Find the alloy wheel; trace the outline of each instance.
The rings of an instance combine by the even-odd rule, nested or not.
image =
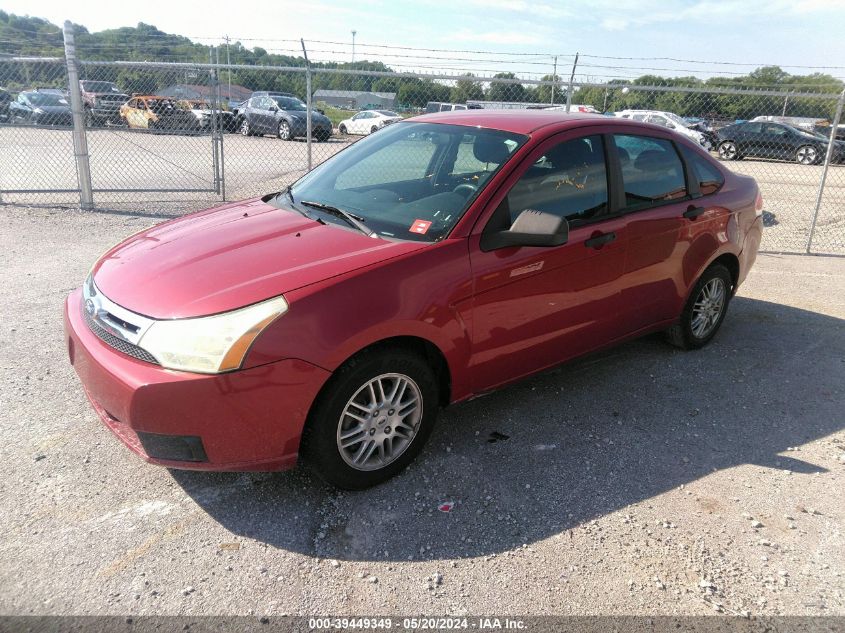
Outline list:
[[[724,142],[720,144],[718,150],[720,158],[724,160],[734,160],[738,154],[736,145],[732,142]]]
[[[716,277],[707,282],[702,288],[693,307],[690,327],[694,336],[700,339],[706,338],[717,325],[724,309],[727,295],[724,281],[720,278]]]
[[[285,140],[289,140],[291,135],[290,127],[286,121],[282,121],[279,125],[278,135],[280,139]]]
[[[249,123],[247,119],[244,119],[241,124],[240,129],[240,133],[245,136],[248,136],[250,133],[250,128]]]
[[[423,413],[423,401],[419,386],[407,375],[395,373],[378,375],[360,387],[347,402],[339,421],[337,429],[337,448],[344,462],[356,470],[371,471],[383,468],[395,461],[412,443],[418,432]]]
[[[814,147],[808,146],[804,146],[799,148],[796,155],[797,162],[804,165],[810,165],[815,163],[818,156],[818,152]]]

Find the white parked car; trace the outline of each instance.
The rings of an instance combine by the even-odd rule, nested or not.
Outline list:
[[[366,135],[374,132],[389,124],[402,120],[401,116],[394,112],[386,110],[366,110],[358,113],[349,119],[341,121],[338,127],[339,134],[351,134]]]
[[[701,132],[689,128],[687,123],[682,118],[675,114],[670,112],[651,110],[624,110],[615,112],[615,116],[654,124],[669,128],[695,141],[708,150],[712,149],[710,141]]]

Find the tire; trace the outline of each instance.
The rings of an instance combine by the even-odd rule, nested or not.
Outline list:
[[[347,134],[347,129],[345,125],[341,124],[338,129],[339,133],[344,135]]]
[[[277,133],[278,138],[286,141],[292,139],[291,130],[290,126],[288,122],[284,120],[279,122]]]
[[[250,124],[245,116],[239,127],[239,131],[241,135],[246,136],[251,136],[253,135],[251,131]]]
[[[720,264],[713,264],[705,271],[696,283],[682,312],[678,323],[667,330],[666,334],[670,343],[683,349],[698,349],[707,344],[716,334],[724,319],[732,293],[733,278],[727,268]],[[714,302],[721,292],[721,300],[717,308]]]
[[[738,160],[740,157],[738,149],[736,145],[733,141],[723,141],[718,146],[718,152],[720,160]]]
[[[371,134],[377,132],[379,128],[377,126],[373,126],[370,131]]]
[[[336,371],[321,392],[310,412],[302,438],[301,454],[321,478],[335,487],[351,490],[361,490],[381,483],[401,472],[420,452],[433,429],[439,404],[439,388],[434,372],[424,358],[409,350],[390,348],[377,348],[354,357]],[[389,397],[398,384],[398,391],[392,406],[381,402],[381,391]],[[411,408],[411,397],[417,398],[418,408]],[[377,385],[379,380],[383,388],[375,386],[371,392],[368,385]],[[378,394],[374,403],[371,394]],[[358,465],[353,465],[357,455]]]
[[[803,165],[812,165],[817,163],[820,155],[816,147],[810,145],[806,145],[798,148],[795,155],[796,162]]]
[[[84,126],[87,128],[92,128],[95,126],[95,122],[93,114],[89,108],[85,108],[84,115]]]

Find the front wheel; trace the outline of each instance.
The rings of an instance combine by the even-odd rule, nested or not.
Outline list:
[[[377,132],[379,128],[377,126],[373,126],[370,131],[371,134]]]
[[[813,165],[818,161],[819,153],[815,147],[807,145],[809,146],[803,146],[798,149],[796,153],[796,162],[803,165]]]
[[[685,306],[678,323],[667,330],[667,337],[672,344],[684,349],[695,349],[703,347],[714,337],[724,319],[732,292],[732,278],[730,272],[720,264],[714,264],[705,271],[696,284]]]
[[[344,135],[347,134],[347,129],[345,125],[341,124],[338,129],[339,133]]]
[[[249,122],[245,117],[241,122],[239,131],[241,135],[246,136],[251,136],[252,134]]]
[[[303,435],[301,451],[320,477],[336,487],[353,490],[368,488],[392,477],[405,468],[419,453],[433,429],[439,403],[438,384],[432,369],[425,359],[411,351],[381,349],[365,353],[349,361],[337,371],[318,398],[311,413]]]
[[[721,160],[737,160],[739,157],[738,149],[735,143],[731,141],[724,141],[718,145],[718,153]]]

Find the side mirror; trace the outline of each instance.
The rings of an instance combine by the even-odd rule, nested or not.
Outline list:
[[[279,111],[279,110],[278,106],[274,105],[273,105],[269,107],[269,111],[274,113]]]
[[[569,225],[565,218],[533,209],[525,209],[519,215],[516,220],[508,230],[482,234],[481,243],[482,250],[488,251],[502,248],[528,246],[548,247],[562,245],[568,241]]]

